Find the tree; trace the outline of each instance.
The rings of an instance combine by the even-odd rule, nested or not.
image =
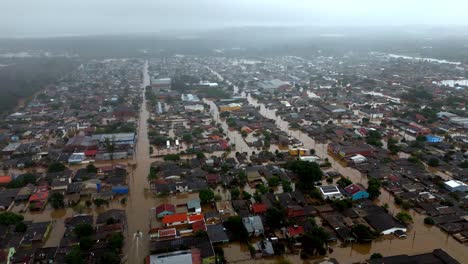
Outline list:
[[[342,177],[337,181],[337,185],[342,188],[344,188],[352,184],[352,181],[347,178],[343,177]]]
[[[120,258],[116,253],[112,252],[107,252],[103,254],[99,261],[100,264],[119,264],[121,263],[121,259]]]
[[[87,165],[86,169],[88,173],[97,173],[98,171],[97,167],[93,164],[88,164],[90,165]]]
[[[243,191],[242,194],[243,199],[246,200],[250,200],[252,197],[253,196],[249,193],[245,191]]]
[[[80,223],[75,226],[73,230],[75,234],[78,238],[87,237],[85,236],[90,236],[94,233],[94,229],[92,225],[90,224],[84,223]]]
[[[424,220],[424,223],[427,225],[435,225],[435,221],[434,219],[430,217],[426,217]]]
[[[372,231],[368,226],[362,224],[358,224],[354,226],[353,226],[351,230],[358,240],[364,242],[368,242],[374,238],[375,237]]]
[[[389,137],[387,143],[387,147],[391,154],[396,154],[400,151],[400,147],[396,144],[399,142],[394,138],[393,137]]]
[[[101,207],[103,205],[109,203],[105,200],[100,198],[96,198],[98,199],[94,199],[93,202],[96,207]]]
[[[399,212],[396,216],[397,219],[402,222],[406,224],[408,224],[412,222],[413,220],[411,216],[411,215],[406,212]]]
[[[24,220],[24,219],[23,215],[21,215],[11,212],[4,212],[0,213],[0,225],[11,225],[16,224]]]
[[[326,254],[326,247],[327,241],[329,237],[325,230],[321,227],[313,227],[313,229],[309,232],[305,233],[300,240],[301,240],[302,244],[302,250],[306,255],[306,256],[310,255],[311,256],[319,254],[322,255]]]
[[[290,181],[284,179],[284,180],[281,181],[282,189],[283,187],[283,192],[291,192],[293,191],[292,188]]]
[[[244,225],[240,216],[232,216],[227,219],[223,224],[226,229],[230,232],[234,240],[240,241],[244,242],[248,240],[249,236],[249,235]]]
[[[280,179],[278,177],[274,176],[273,176],[269,179],[268,180],[268,185],[272,187],[277,187],[279,185],[280,181]]]
[[[380,190],[381,185],[381,181],[375,178],[370,178],[368,182],[368,186],[367,191],[369,193],[369,197],[371,200],[375,199],[379,197],[381,193]]]
[[[91,237],[87,236],[83,237],[81,237],[79,242],[79,246],[82,251],[88,251],[90,249],[94,246],[95,242]]]
[[[163,159],[165,160],[163,161],[179,161],[180,159],[180,155],[178,154],[168,154],[166,155],[165,155]]]
[[[240,190],[237,188],[233,188],[233,190],[232,188],[230,192],[231,194],[231,200],[237,200],[239,198],[240,194]]]
[[[120,252],[124,242],[124,236],[121,234],[123,233],[113,233],[109,239],[109,247],[115,252]]]
[[[49,196],[49,203],[51,203],[52,207],[55,209],[63,208],[64,206],[64,195],[60,193],[53,193],[53,194]]]
[[[48,167],[48,172],[52,173],[55,172],[60,172],[64,171],[66,167],[65,166],[65,165],[59,162],[55,162],[51,164]]]
[[[352,207],[352,200],[350,199],[338,199],[340,200],[335,200],[334,199],[333,204],[337,209],[339,211],[344,211],[344,210]]]
[[[380,253],[373,253],[370,257],[371,260],[376,259],[382,259],[383,257],[384,256]]]
[[[16,224],[15,228],[15,232],[22,233],[24,233],[27,229],[28,226],[23,222],[20,222]]]
[[[299,160],[295,160],[287,163],[286,168],[294,172],[298,175],[299,179],[300,186],[305,190],[309,190],[313,189],[315,182],[321,180],[323,176],[323,172],[321,171],[320,167],[317,163]]]
[[[428,162],[428,165],[432,167],[438,167],[439,165],[439,160],[436,158],[430,158]]]
[[[383,145],[381,141],[382,137],[378,131],[376,130],[372,130],[368,133],[367,138],[367,143],[371,145],[381,147]]]
[[[36,175],[31,173],[27,173],[20,175],[15,179],[10,182],[6,187],[9,188],[20,188],[25,186],[30,183],[33,184],[37,183],[36,182]]]
[[[268,226],[272,228],[272,229],[279,228],[283,227],[285,223],[286,219],[286,212],[281,208],[272,207],[267,210],[265,216],[265,220]]]
[[[199,192],[199,197],[202,203],[206,203],[211,202],[214,198],[214,192],[210,189],[204,189]]]
[[[419,142],[426,142],[427,141],[425,136],[423,135],[419,135],[416,137],[416,141]]]
[[[65,257],[65,262],[68,264],[82,264],[84,263],[79,247],[74,247]]]

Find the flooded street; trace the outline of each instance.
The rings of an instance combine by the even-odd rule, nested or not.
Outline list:
[[[145,87],[150,84],[148,69],[148,62],[144,63],[143,74],[142,93],[143,99],[140,112],[138,124],[136,152],[134,156],[134,162],[136,162],[136,168],[129,173],[129,180],[128,180],[130,192],[126,208],[128,225],[126,242],[124,248],[125,256],[123,260],[127,263],[141,263],[149,252],[148,247],[149,238],[147,236],[149,229],[150,219],[151,221],[150,208],[155,206],[154,200],[149,190],[149,185],[147,179],[148,174],[150,169],[151,161],[149,153],[148,129],[147,122],[149,115],[147,108],[145,96]],[[135,235],[141,231],[141,236]]]
[[[442,248],[459,261],[468,260],[468,248],[449,235],[443,232],[437,227],[424,225],[423,223],[425,216],[410,210],[415,225],[410,225],[407,234],[407,238],[403,239],[397,238],[393,236],[389,237],[382,237],[369,244],[354,244],[346,246],[336,245],[332,246],[333,252],[327,256],[335,258],[342,263],[362,262],[369,258],[370,255],[377,252],[386,256],[402,254],[408,254],[410,255],[430,252],[435,249]],[[316,155],[323,159],[327,158],[331,164],[333,169],[354,182],[367,186],[367,177],[357,170],[346,166],[339,161],[330,156],[327,150],[327,144],[317,142],[306,134],[299,130],[291,130],[288,123],[277,116],[274,110],[269,109],[249,94],[242,93],[241,95],[248,100],[249,104],[259,108],[259,112],[265,117],[274,120],[278,127],[289,135],[301,141],[305,149],[315,149]],[[224,247],[227,256],[230,260],[233,253],[232,259],[236,260],[240,263],[268,263],[275,262],[263,259],[256,261],[242,261],[244,253],[239,249],[239,245],[230,245]],[[390,213],[394,215],[398,213],[401,209],[394,202],[393,196],[382,188],[382,193],[376,203],[380,205],[388,204]],[[295,255],[284,257],[295,263],[303,262]],[[231,136],[231,140],[236,142],[243,139],[236,139]],[[216,110],[214,113],[215,119],[219,114]],[[235,94],[239,90],[234,87]]]

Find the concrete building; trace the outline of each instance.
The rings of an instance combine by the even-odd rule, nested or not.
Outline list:
[[[329,185],[325,186],[321,186],[319,187],[320,191],[321,194],[324,199],[328,199],[332,200],[343,199],[344,197],[342,193],[340,191],[337,186],[332,185]]]
[[[460,192],[464,192],[468,191],[468,185],[463,182],[456,180],[450,180],[445,182],[444,183],[444,187],[451,192],[460,191]]]

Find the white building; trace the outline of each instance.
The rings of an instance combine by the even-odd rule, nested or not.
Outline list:
[[[468,191],[468,185],[463,182],[456,180],[450,180],[445,182],[444,183],[444,187],[451,192],[460,191],[460,192],[464,192]]]
[[[325,186],[321,186],[319,187],[321,195],[322,195],[323,199],[328,199],[333,200],[342,199],[344,198],[343,194],[339,191],[338,187],[334,185],[329,185]]]

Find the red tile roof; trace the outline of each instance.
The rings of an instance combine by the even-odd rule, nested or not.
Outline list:
[[[193,223],[192,224],[192,228],[193,232],[202,231],[206,231],[207,229],[207,228],[205,224],[204,220],[199,220],[201,221],[197,221]]]
[[[187,220],[187,214],[185,213],[177,213],[179,214],[168,215],[164,216],[162,220],[163,224],[166,224],[180,222],[186,222]]]
[[[344,188],[345,192],[351,195],[353,195],[363,190],[364,190],[364,188],[356,184],[352,184]]]
[[[288,235],[291,237],[294,237],[299,236],[303,234],[304,234],[304,228],[301,226],[291,226],[287,228]]]
[[[190,215],[189,218],[189,223],[191,223],[199,221],[204,220],[204,215],[202,214],[196,214],[194,215]]]
[[[161,204],[160,206],[156,207],[156,214],[159,214],[165,211],[167,211],[175,213],[175,206],[171,204]]]
[[[0,176],[0,184],[7,184],[11,182],[12,180],[12,176],[6,175],[4,176]]]
[[[266,212],[268,208],[266,207],[268,206],[262,203],[256,203],[252,205],[252,212],[256,214],[261,214]]]
[[[175,228],[171,228],[169,229],[162,229],[158,231],[158,237],[161,238],[167,237],[176,236],[177,232]]]

